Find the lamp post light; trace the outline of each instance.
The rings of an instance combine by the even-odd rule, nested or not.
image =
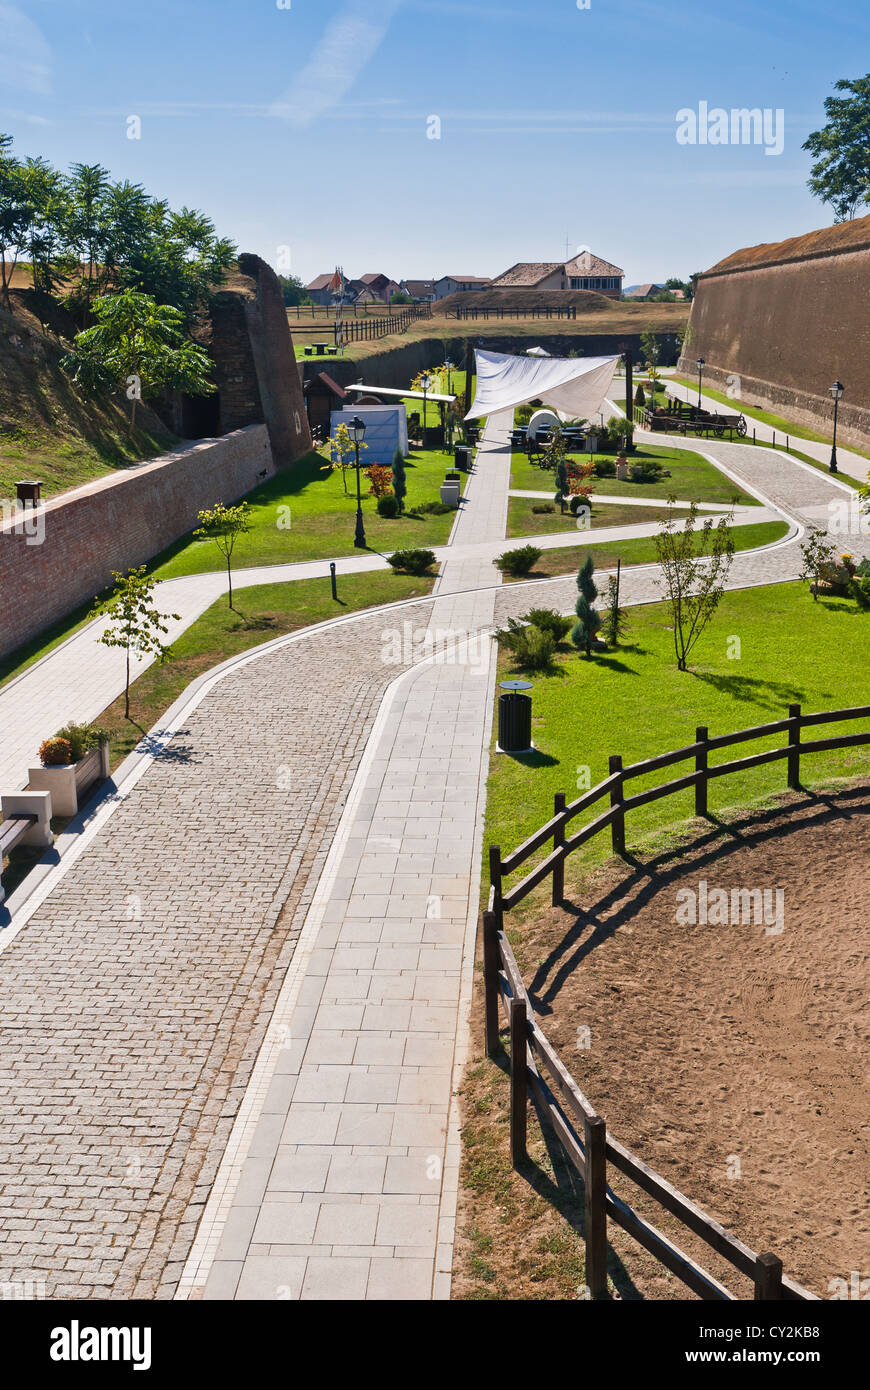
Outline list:
[[[357,493],[357,502],[356,525],[354,543],[355,548],[366,548],[367,544],[364,528],[361,501],[360,464],[360,447],[364,440],[366,429],[366,423],[357,415],[350,423],[350,432],[353,438],[355,447],[355,462]]]
[[[455,368],[455,365],[449,357],[445,363],[448,374],[447,393],[452,395],[452,372]]]
[[[427,394],[434,384],[434,378],[425,373],[420,379],[420,384],[423,394],[423,416],[424,448],[425,446],[425,433],[427,425]]]
[[[834,402],[833,439],[832,451],[829,466],[830,473],[838,473],[837,448],[837,431],[839,403],[843,396],[845,389],[842,383],[838,379],[829,390]]]
[[[704,357],[700,357],[697,361],[698,373],[698,408],[702,408],[702,375],[706,363]]]

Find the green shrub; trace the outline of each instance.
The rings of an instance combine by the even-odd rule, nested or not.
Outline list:
[[[412,514],[417,515],[442,515],[448,512],[455,512],[456,508],[449,504],[438,501],[433,502],[427,502],[414,507]]]
[[[555,512],[555,507],[553,503],[541,503],[533,505],[531,509],[533,514],[551,514]]]
[[[571,497],[569,505],[569,509],[572,515],[576,517],[582,511],[591,511],[591,504],[588,498],[580,493]]]
[[[616,464],[614,460],[605,458],[596,460],[593,465],[593,469],[595,476],[599,478],[610,477],[614,477],[616,473]]]
[[[377,499],[377,512],[381,517],[392,519],[398,517],[400,513],[400,503],[398,498],[392,493],[388,493]]]
[[[634,405],[641,407],[645,405],[646,399],[645,393],[642,385],[638,384],[635,392],[634,401]]]
[[[510,617],[507,628],[496,632],[496,641],[511,651],[515,665],[524,670],[543,670],[551,665],[556,645],[556,639],[552,634],[533,625],[526,626]]]
[[[553,609],[532,609],[522,617],[522,621],[552,635],[557,643],[561,641],[566,637],[572,626],[572,618],[563,616]]]
[[[528,544],[515,550],[505,552],[495,560],[496,567],[502,572],[514,576],[524,575],[530,572],[541,557],[543,551],[532,545]]]
[[[629,466],[629,480],[637,483],[648,483],[660,481],[664,473],[663,465],[656,460],[650,459]]]
[[[81,760],[85,755],[99,744],[102,739],[108,739],[108,733],[102,728],[95,724],[79,724],[71,722],[56,732],[55,740],[65,740],[70,746],[71,761],[75,763]]]
[[[866,576],[860,576],[856,574],[851,580],[850,589],[851,594],[860,608],[865,610],[870,609],[870,577]]]
[[[436,561],[436,557],[433,551],[421,548],[417,549],[410,548],[396,551],[386,559],[388,563],[395,571],[416,575],[421,575],[426,573]]]

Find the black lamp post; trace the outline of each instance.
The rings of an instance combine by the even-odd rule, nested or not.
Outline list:
[[[452,394],[452,370],[454,370],[455,366],[452,362],[452,360],[448,358],[445,364],[448,374],[448,379],[447,388],[448,394]]]
[[[354,544],[356,548],[366,548],[367,544],[364,529],[361,501],[360,464],[360,447],[364,440],[366,429],[366,424],[358,415],[350,423],[350,429],[355,445],[355,461],[357,492],[357,503],[356,524]]]
[[[425,445],[425,433],[427,425],[427,394],[434,384],[433,378],[427,374],[423,374],[420,380],[420,383],[423,394],[423,415],[424,447]]]
[[[698,374],[698,408],[700,409],[702,405],[702,378],[703,370],[706,364],[705,359],[701,357],[697,360]]]
[[[829,390],[834,402],[833,435],[833,442],[829,469],[830,473],[838,473],[837,448],[837,431],[839,403],[843,396],[845,389],[842,383],[838,379]]]

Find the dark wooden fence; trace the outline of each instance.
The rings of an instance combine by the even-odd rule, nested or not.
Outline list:
[[[344,320],[342,325],[345,344],[379,339],[394,333],[404,332],[417,320],[431,317],[431,306],[427,304],[406,307],[385,317]],[[337,334],[337,324],[335,330]]]
[[[511,1119],[510,1130],[512,1163],[516,1166],[525,1156],[527,1104],[531,1095],[551,1122],[569,1160],[583,1178],[585,1190],[586,1281],[593,1298],[606,1293],[607,1219],[612,1219],[703,1299],[734,1301],[737,1296],[611,1191],[607,1183],[608,1164],[622,1173],[754,1283],[754,1298],[813,1300],[816,1296],[783,1275],[781,1261],[774,1255],[753,1252],[611,1136],[539,1026],[505,933],[505,915],[549,876],[552,880],[552,904],[563,903],[565,859],[609,826],[614,854],[625,855],[625,814],[659,799],[694,787],[696,816],[706,817],[708,785],[711,779],[785,759],[789,788],[799,789],[801,758],[819,752],[870,744],[870,731],[803,741],[804,728],[870,718],[870,705],[804,715],[799,704],[789,706],[789,718],[711,739],[705,726],[697,729],[693,745],[624,767],[620,756],[611,756],[609,776],[568,806],[564,793],[555,795],[554,817],[504,859],[498,845],[489,846],[491,888],[483,920],[486,1050],[493,1057],[499,1045],[500,1009],[510,1030]],[[708,755],[720,749],[781,734],[788,735],[784,745],[711,766]],[[694,771],[626,798],[625,783],[693,758]],[[504,880],[551,840],[551,853],[513,888],[505,891]],[[569,837],[566,832],[573,819],[607,797],[610,807]]]
[[[557,308],[518,309],[495,307],[482,307],[462,306],[448,311],[448,316],[458,320],[494,319],[553,319],[576,320],[577,316],[576,305]]]

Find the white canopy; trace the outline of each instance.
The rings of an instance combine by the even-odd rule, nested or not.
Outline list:
[[[470,420],[516,407],[538,399],[555,410],[564,418],[590,418],[599,411],[611,387],[618,357],[576,358],[514,356],[476,350],[477,386],[474,403],[466,418]]]
[[[548,358],[552,356],[548,351],[541,346],[536,346],[526,350],[526,355],[534,357],[546,357]]]

